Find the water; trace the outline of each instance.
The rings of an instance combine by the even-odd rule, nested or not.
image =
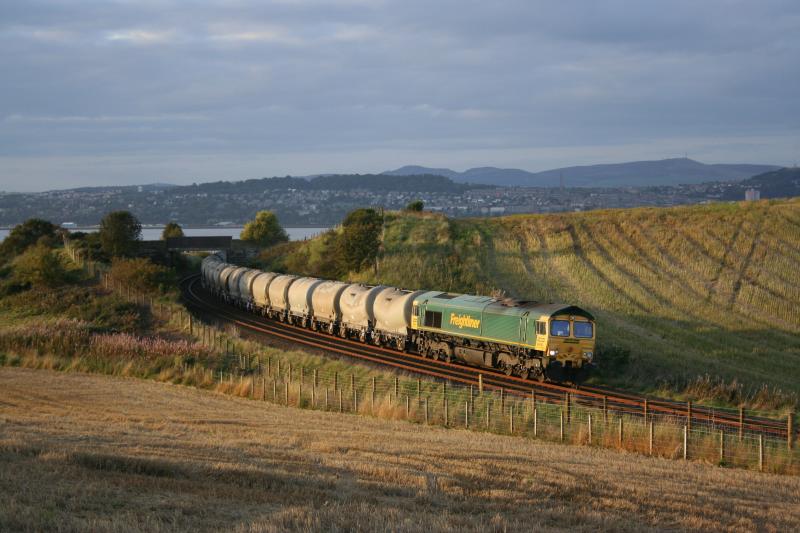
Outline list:
[[[243,228],[230,226],[232,227],[206,228],[183,228],[184,235],[189,236],[230,236],[237,240]],[[314,227],[292,228],[284,228],[291,240],[303,240],[317,235],[329,229],[324,227]],[[161,238],[163,227],[147,227],[142,229],[142,240],[157,240]],[[8,229],[0,229],[0,242],[6,238],[11,231]],[[98,228],[90,228],[84,229],[82,228],[76,231],[95,232]]]

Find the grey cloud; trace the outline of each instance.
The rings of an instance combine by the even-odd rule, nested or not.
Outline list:
[[[800,9],[796,2],[770,1],[647,2],[417,1],[396,2],[44,2],[9,1],[0,5],[0,70],[5,74],[0,86],[0,188],[9,188],[27,169],[38,177],[29,186],[42,189],[67,179],[82,183],[100,179],[120,181],[184,180],[209,168],[200,153],[234,164],[241,177],[291,173],[377,170],[408,163],[461,167],[473,164],[516,165],[533,170],[600,157],[599,145],[622,158],[675,156],[675,147],[719,160],[791,163],[800,146],[800,100],[795,97],[800,84]],[[410,159],[396,162],[392,152]],[[466,160],[478,153],[487,160]]]

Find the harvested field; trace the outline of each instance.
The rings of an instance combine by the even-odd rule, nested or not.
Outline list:
[[[0,367],[0,530],[230,530],[243,531],[336,530],[460,531],[549,530],[800,530],[800,479],[649,458],[593,448],[555,445],[520,439],[289,408],[160,383],[103,376]]]

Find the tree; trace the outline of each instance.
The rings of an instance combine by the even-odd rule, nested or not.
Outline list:
[[[124,286],[148,293],[165,292],[168,288],[174,286],[175,281],[173,273],[165,267],[155,264],[147,258],[113,258],[109,273],[112,279]]]
[[[421,200],[416,200],[411,202],[406,205],[405,210],[411,212],[422,212],[424,207],[424,202]]]
[[[164,228],[161,239],[164,240],[171,238],[176,238],[183,237],[184,233],[181,227],[178,223],[171,221]]]
[[[29,248],[14,261],[14,275],[19,282],[37,286],[54,287],[63,284],[66,280],[67,274],[60,258],[52,249],[43,244],[38,244]]]
[[[287,234],[279,223],[275,214],[270,211],[259,211],[254,220],[247,223],[244,227],[240,236],[242,240],[251,242],[263,247],[267,247],[282,242],[287,242],[289,239]]]
[[[382,216],[373,209],[363,208],[350,212],[345,218],[342,224],[342,232],[340,236],[340,247],[341,261],[346,271],[356,271],[361,269],[366,265],[374,263],[380,247],[380,235],[383,223]]]
[[[26,221],[22,224],[15,226],[7,237],[0,246],[0,261],[8,259],[23,253],[27,248],[37,243],[44,238],[43,243],[47,241],[53,242],[56,237],[57,226],[48,221],[41,219],[34,218]]]
[[[103,251],[112,257],[119,256],[128,256],[134,254],[137,248],[137,241],[141,234],[141,224],[135,216],[127,211],[114,211],[106,215],[101,221],[99,233],[99,237]]]

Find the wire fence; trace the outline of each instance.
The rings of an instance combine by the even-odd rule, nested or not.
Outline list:
[[[186,362],[181,363],[181,373],[193,376],[194,382],[217,391],[288,406],[403,420],[420,424],[464,429],[581,445],[606,447],[671,459],[697,460],[715,464],[783,474],[800,475],[800,458],[790,415],[788,436],[782,439],[740,429],[732,430],[716,424],[713,416],[700,421],[681,416],[636,412],[605,405],[601,408],[581,405],[569,394],[560,399],[533,391],[525,394],[475,385],[464,385],[418,377],[411,378],[382,371],[337,371],[314,365],[297,364],[295,358],[266,355],[257,344],[240,339],[237,330],[199,321],[180,304],[154,299],[117,284],[107,274],[98,277],[107,288],[150,308],[152,314],[167,324],[195,338],[197,342],[220,353],[219,363],[214,370]]]

